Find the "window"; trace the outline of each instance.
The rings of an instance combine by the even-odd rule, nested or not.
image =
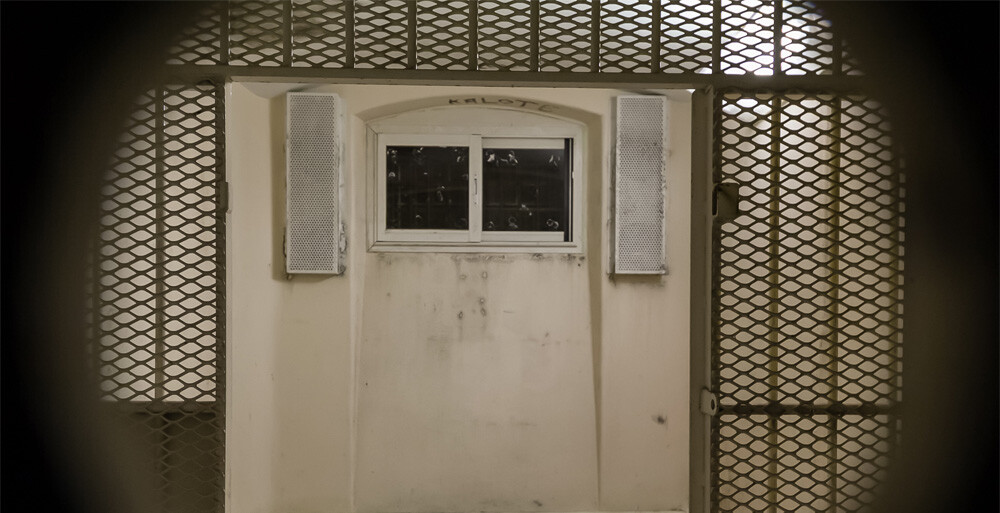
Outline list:
[[[373,158],[375,162],[375,247],[384,249],[425,247],[469,249],[506,248],[561,252],[578,251],[580,214],[574,204],[574,198],[579,197],[581,129],[568,123],[560,129],[530,126],[530,121],[535,115],[521,114],[529,124],[511,128],[480,126],[445,132],[438,127],[397,127],[391,130],[376,130]]]

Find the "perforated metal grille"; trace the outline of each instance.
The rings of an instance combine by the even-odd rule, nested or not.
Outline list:
[[[288,272],[340,273],[340,225],[338,212],[339,200],[340,145],[338,100],[335,94],[290,93],[288,97],[288,155],[286,268]]]
[[[712,424],[714,443],[712,463],[713,511],[821,510],[854,511],[866,504],[881,479],[899,428],[895,410],[901,398],[902,259],[903,191],[885,115],[877,103],[862,97],[825,94],[733,92],[717,95],[715,181],[741,184],[740,215],[732,222],[715,223],[712,374],[720,409]]]
[[[617,126],[615,184],[615,248],[614,273],[664,273],[664,177],[667,105],[664,97],[621,96],[617,100]]]
[[[224,221],[219,206],[223,169],[221,89],[212,85],[167,85],[139,96],[103,185],[95,293],[93,297],[95,326],[94,351],[104,402],[131,425],[158,453],[150,465],[160,478],[160,503],[165,511],[221,511],[224,434]]]

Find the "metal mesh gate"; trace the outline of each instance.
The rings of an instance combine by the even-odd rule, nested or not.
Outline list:
[[[856,511],[869,502],[882,477],[899,428],[896,408],[901,399],[902,257],[902,185],[885,115],[877,103],[863,97],[827,94],[731,91],[716,95],[714,182],[740,184],[739,215],[728,222],[716,222],[713,232],[712,388],[718,399],[719,412],[712,420],[712,511]]]
[[[783,92],[732,91],[716,95],[714,182],[737,182],[744,192],[739,218],[714,228],[712,385],[722,407],[712,421],[711,466],[714,511],[856,510],[871,498],[899,429],[894,407],[900,400],[902,248],[902,189],[883,112],[872,100],[853,96]],[[574,75],[589,83],[743,85],[772,77],[786,84],[842,85],[861,74],[847,47],[811,3],[799,0],[248,0],[203,3],[200,18],[176,38],[167,61],[190,84],[208,75],[220,80],[233,76],[336,78],[387,77],[394,70],[431,81],[465,79],[510,81]],[[223,499],[224,423],[224,128],[222,88],[214,85],[172,85],[149,92],[139,99],[105,186],[95,292],[96,361],[106,402],[126,415],[159,452],[155,461],[165,510],[181,504],[200,511],[221,510]]]
[[[225,328],[225,244],[224,211],[221,205],[224,175],[222,87],[209,84],[194,85],[166,85],[141,95],[128,122],[104,182],[95,283],[95,365],[99,374],[102,401],[135,429],[135,433],[158,452],[150,463],[152,473],[159,476],[160,503],[165,511],[221,511],[223,505]]]

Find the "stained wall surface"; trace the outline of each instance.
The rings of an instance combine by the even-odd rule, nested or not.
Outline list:
[[[690,181],[690,104],[684,92],[670,92],[670,152],[667,177],[667,276],[608,277],[608,224],[614,96],[630,92],[618,90],[337,85],[295,87],[299,90],[340,93],[344,108],[344,217],[348,241],[345,275],[321,277],[285,276],[282,249],[284,218],[284,93],[295,85],[235,83],[229,87],[227,142],[232,210],[230,216],[230,311],[227,488],[229,511],[343,511],[376,512],[487,511],[664,511],[688,507],[688,429]],[[575,254],[516,253],[380,252],[369,248],[371,182],[365,123],[397,112],[472,98],[510,99],[547,106],[585,125],[583,250]]]

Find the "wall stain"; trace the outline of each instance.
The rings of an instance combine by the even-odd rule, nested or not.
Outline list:
[[[653,416],[653,420],[658,424],[662,425],[666,425],[667,421],[667,419],[665,415],[659,414],[660,415],[655,415]]]

